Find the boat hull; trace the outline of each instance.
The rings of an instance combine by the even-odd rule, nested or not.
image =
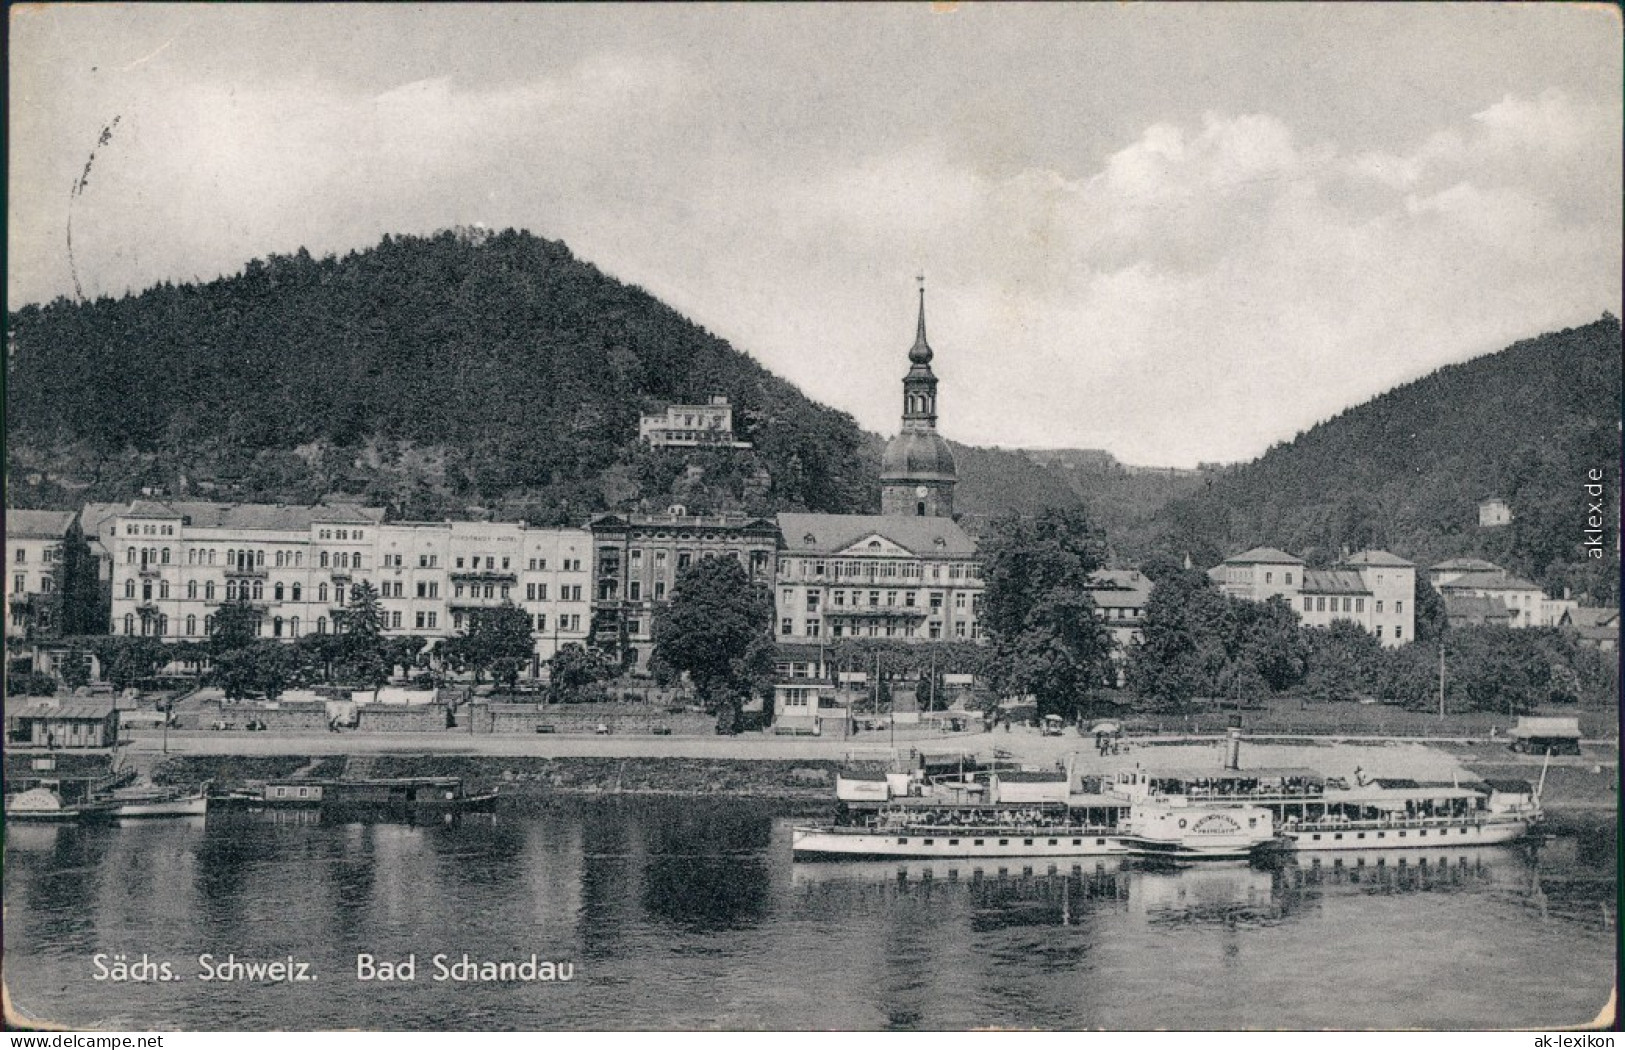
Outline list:
[[[110,819],[113,814],[113,807],[103,804],[92,803],[83,805],[67,805],[55,810],[9,809],[5,811],[4,817],[7,822],[44,824],[51,823],[57,824]]]
[[[1368,825],[1356,823],[1341,827],[1283,828],[1281,849],[1294,852],[1319,852],[1361,850],[1430,849],[1444,847],[1499,845],[1513,842],[1527,835],[1534,823],[1528,818],[1490,821],[1467,821],[1419,826]]]
[[[197,817],[205,815],[208,807],[208,798],[201,796],[187,798],[123,802],[111,814],[118,819],[147,819]]]
[[[1002,829],[953,829],[951,834],[934,830],[927,835],[916,829],[903,829],[886,832],[797,826],[791,833],[794,859],[810,861],[833,860],[851,861],[866,860],[1016,858],[1125,855],[1130,852],[1116,832],[1029,831]]]

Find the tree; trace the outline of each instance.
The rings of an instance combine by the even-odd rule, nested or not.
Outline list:
[[[1447,616],[1443,599],[1430,583],[1425,572],[1416,572],[1413,604],[1414,616],[1414,641],[1426,643],[1435,642],[1444,634],[1447,626]]]
[[[102,600],[96,560],[88,545],[76,515],[65,536],[58,571],[58,586],[61,593],[61,615],[60,630],[63,635],[87,635],[103,633],[108,629],[108,611]]]
[[[770,632],[774,611],[772,595],[764,585],[752,583],[737,560],[729,557],[704,557],[679,574],[669,604],[657,612],[654,625],[655,651],[661,660],[680,672],[686,671],[707,708],[718,712],[719,726],[735,724],[742,704],[771,681],[772,657]]]
[[[1353,700],[1377,695],[1379,672],[1386,661],[1381,645],[1371,633],[1352,621],[1338,620],[1324,628],[1312,627],[1305,630],[1309,640],[1308,667],[1304,682],[1305,691],[1313,698],[1331,700]]]
[[[1219,635],[1219,625],[1229,614],[1223,596],[1204,573],[1181,569],[1157,582],[1151,591],[1141,629],[1141,639],[1131,650],[1128,663],[1128,683],[1138,694],[1166,710],[1181,711],[1192,698],[1214,695],[1218,690],[1218,680],[1228,659]]]
[[[362,580],[351,587],[348,604],[335,615],[335,629],[347,639],[351,651],[376,649],[383,630],[383,616],[377,589],[370,581]]]
[[[151,676],[163,662],[164,653],[162,644],[155,638],[136,636],[109,636],[94,640],[93,650],[102,666],[104,676],[114,689],[122,691]]]
[[[90,654],[80,649],[70,649],[58,660],[58,668],[63,684],[70,690],[90,684]]]
[[[228,699],[244,699],[261,695],[268,700],[275,700],[290,686],[302,680],[305,666],[296,648],[273,641],[260,641],[249,646],[227,651],[217,657],[206,680],[222,688]]]
[[[563,702],[577,699],[583,689],[614,676],[616,667],[596,651],[587,649],[575,642],[561,646],[548,662],[549,674],[549,698],[551,702]]]
[[[257,641],[261,614],[245,600],[239,600],[222,604],[215,613],[209,646],[212,655],[217,659],[225,653],[245,648]]]
[[[1035,695],[1040,714],[1076,715],[1086,697],[1114,680],[1111,637],[1098,618],[1090,590],[1091,576],[1104,565],[1104,537],[1080,508],[1046,509],[1031,519],[1010,515],[997,520],[982,545],[985,585],[981,621],[993,645],[993,676],[1003,691]]]
[[[1268,691],[1277,692],[1291,688],[1299,683],[1307,669],[1308,645],[1302,632],[1300,618],[1283,596],[1274,595],[1262,603],[1246,603],[1233,607],[1239,613],[1240,634],[1232,657],[1250,667],[1260,688],[1255,687],[1253,696]]]
[[[510,602],[505,602],[499,607],[473,610],[464,634],[451,639],[440,648],[456,670],[474,672],[476,684],[487,671],[511,688],[531,658],[534,648],[530,619],[527,613]]]

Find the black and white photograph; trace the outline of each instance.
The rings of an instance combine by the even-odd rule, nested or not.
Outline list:
[[[1527,1033],[1516,1046],[1609,1047],[1618,1018],[1622,198],[1625,38],[1618,6],[1558,3],[902,3],[882,4],[27,4],[7,9],[3,965],[5,1027],[79,1046],[167,1047],[163,1033],[787,1032]]]

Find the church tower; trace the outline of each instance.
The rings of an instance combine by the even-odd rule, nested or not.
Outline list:
[[[946,440],[936,432],[937,379],[930,366],[934,355],[927,341],[924,299],[924,282],[922,276],[916,339],[908,355],[911,365],[903,381],[902,431],[887,443],[883,454],[881,473],[883,516],[906,516],[953,517],[953,490],[958,479],[954,459]]]

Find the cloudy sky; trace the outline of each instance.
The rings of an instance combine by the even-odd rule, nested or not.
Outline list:
[[[925,5],[272,7],[97,5],[12,8],[8,291],[12,307],[75,293],[120,295],[159,280],[210,279],[269,253],[350,251],[382,237],[475,223],[526,228],[647,289],[869,429],[894,432],[913,324],[915,273],[925,271],[945,434],[971,444],[1108,448],[1130,463],[1174,465],[1245,458],[1397,383],[1541,332],[1621,313],[1621,31],[1618,13],[1603,5]]]

